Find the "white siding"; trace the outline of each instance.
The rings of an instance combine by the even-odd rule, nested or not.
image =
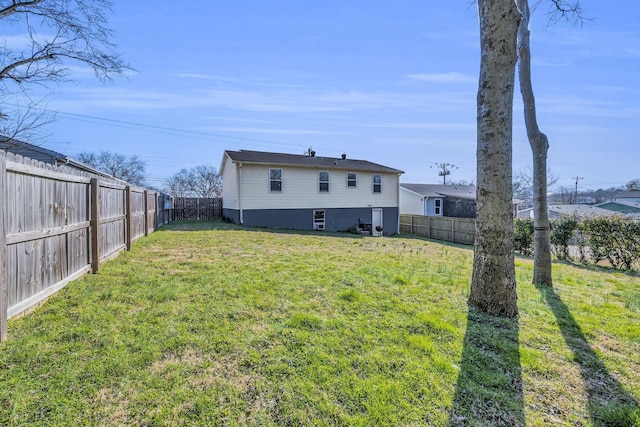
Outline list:
[[[222,180],[223,178],[223,208],[232,209],[239,209],[238,200],[238,178],[238,165],[232,162],[230,158],[225,155]]]
[[[269,192],[269,166],[245,165],[242,168],[241,188],[242,198],[242,209],[271,209],[332,208],[374,207],[397,207],[398,201],[399,175],[378,173],[382,178],[382,193],[373,193],[373,172],[357,172],[357,187],[347,187],[347,170],[340,170],[322,169],[330,172],[330,189],[329,193],[319,192],[318,179],[318,169],[313,169],[275,166],[283,171],[282,192]]]
[[[424,197],[416,193],[402,187],[400,189],[400,214],[415,215],[425,215]]]

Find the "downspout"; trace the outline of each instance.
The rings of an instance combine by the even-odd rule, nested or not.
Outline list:
[[[244,222],[243,215],[241,192],[242,180],[242,163],[238,163],[238,166],[236,170],[237,176],[237,202],[239,213],[239,218],[240,224],[241,226]]]
[[[399,173],[397,176],[397,208],[398,212],[397,219],[397,233],[395,234],[400,234],[400,190],[400,186],[399,182],[401,173],[400,175]]]

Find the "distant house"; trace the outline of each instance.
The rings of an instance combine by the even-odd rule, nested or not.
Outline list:
[[[614,201],[619,202],[621,202],[640,203],[640,190],[633,190],[629,191],[617,192],[614,198]]]
[[[575,216],[581,218],[599,216],[613,216],[619,213],[591,205],[583,204],[561,204],[559,205],[548,205],[549,218],[552,219],[564,216]],[[533,218],[533,208],[525,209],[518,212],[518,217],[527,218]]]
[[[224,152],[220,170],[223,182],[223,215],[235,223],[253,226],[309,230],[346,231],[354,228],[369,231],[374,235],[399,233],[399,178],[403,171],[363,160],[348,159],[345,154],[340,158],[316,156],[314,152],[303,155],[241,150]]]
[[[619,201],[606,202],[594,206],[615,212],[621,215],[633,217],[640,217],[640,201],[636,202]]]
[[[401,214],[405,214],[431,216],[439,216],[469,218],[475,218],[476,214],[476,185],[448,185],[426,184],[410,184],[400,183],[400,210]]]
[[[39,161],[44,163],[71,169],[78,171],[85,172],[111,179],[121,181],[113,176],[98,170],[92,167],[69,157],[64,154],[22,141],[10,138],[4,138],[0,137],[0,150],[1,150]]]

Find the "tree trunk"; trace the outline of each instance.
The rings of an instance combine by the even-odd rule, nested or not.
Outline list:
[[[550,230],[547,201],[547,156],[549,144],[547,136],[539,130],[536,117],[535,100],[531,81],[530,48],[530,33],[528,28],[530,17],[528,0],[518,0],[518,7],[523,17],[518,32],[519,76],[520,88],[524,105],[524,114],[527,133],[533,156],[534,250],[534,268],[533,283],[552,287],[552,274]]]
[[[513,317],[518,315],[515,273],[512,195],[512,121],[515,68],[517,57],[517,33],[520,16],[514,0],[478,0],[480,26],[481,60],[477,105],[477,231],[474,250],[474,262],[469,304],[493,315]]]

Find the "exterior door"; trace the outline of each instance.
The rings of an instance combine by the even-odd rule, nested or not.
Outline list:
[[[383,236],[383,209],[372,209],[372,231],[371,229],[372,236]]]

